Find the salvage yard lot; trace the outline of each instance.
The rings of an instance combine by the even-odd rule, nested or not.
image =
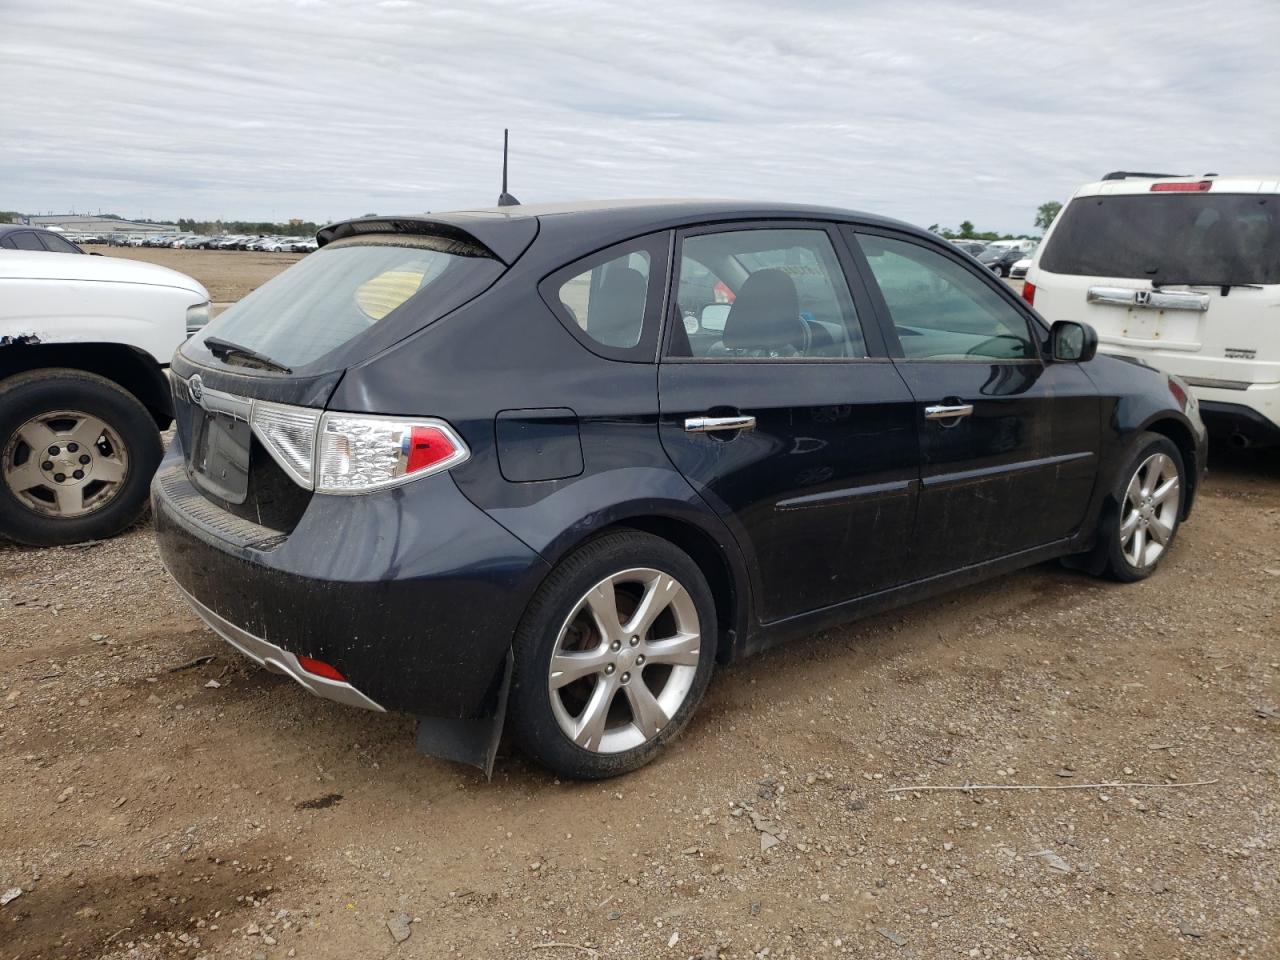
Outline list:
[[[394,957],[415,958],[960,957],[1277,957],[1280,939],[1280,456],[1217,452],[1195,512],[1155,578],[1126,587],[1046,565],[796,642],[720,672],[689,729],[654,765],[608,784],[563,784],[504,748],[491,784],[473,771],[416,755],[410,717],[368,714],[312,698],[290,681],[255,668],[198,624],[162,571],[146,524],[111,542],[36,551],[0,544],[0,897],[22,888],[0,911],[0,957]],[[117,252],[191,272],[219,302],[245,295],[296,255],[139,249]],[[969,783],[1066,787],[1112,781],[1209,784],[1176,788],[926,793],[910,787]]]

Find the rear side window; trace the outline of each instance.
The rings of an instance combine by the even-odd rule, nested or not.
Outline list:
[[[251,349],[290,369],[304,367],[385,322],[412,298],[430,297],[435,314],[457,306],[486,289],[503,271],[503,265],[478,245],[445,237],[402,235],[358,237],[332,242],[245,297],[209,324],[192,342],[211,336]]]
[[[654,362],[661,308],[666,280],[670,235],[663,233],[634,239],[597,252],[560,269],[543,279],[538,291],[566,330],[591,352],[608,359],[637,362]]]
[[[669,349],[670,356],[715,359],[845,359],[866,357],[867,351],[851,295],[826,230],[786,228],[782,229],[742,229],[686,236],[682,243],[680,280],[676,296],[681,325],[673,328]]]
[[[36,234],[32,232],[21,232],[14,234],[11,238],[15,249],[44,252],[45,248],[40,242]]]
[[[1051,273],[1149,280],[1156,284],[1183,284],[1206,285],[1280,283],[1280,198],[1271,196],[1205,193],[1168,193],[1076,198],[1069,204],[1056,225],[1039,265]]]
[[[557,293],[560,304],[582,331],[598,343],[608,347],[625,348],[637,346],[642,334],[650,273],[650,258],[647,250],[636,250],[599,264],[562,282]]]

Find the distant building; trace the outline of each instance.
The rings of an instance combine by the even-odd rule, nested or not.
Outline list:
[[[110,217],[68,214],[60,215],[33,216],[29,217],[31,225],[45,227],[56,227],[69,232],[100,235],[121,234],[177,233],[179,228],[174,224],[142,222]]]

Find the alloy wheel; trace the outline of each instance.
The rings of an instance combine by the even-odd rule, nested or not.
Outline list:
[[[1134,567],[1142,569],[1155,563],[1173,536],[1180,507],[1180,479],[1175,461],[1165,453],[1155,453],[1141,462],[1127,486],[1119,533],[1122,551],[1126,561]]]
[[[616,753],[636,748],[656,737],[683,705],[693,686],[702,645],[697,608],[688,590],[669,574],[650,568],[633,568],[605,577],[583,595],[563,624],[552,652],[548,674],[548,690],[553,714],[563,734],[580,748],[597,753]]]
[[[4,481],[9,490],[24,506],[44,516],[67,519],[83,516],[99,510],[116,497],[124,485],[129,469],[129,451],[118,434],[102,419],[81,411],[61,410],[40,414],[21,425],[6,444],[0,466]]]

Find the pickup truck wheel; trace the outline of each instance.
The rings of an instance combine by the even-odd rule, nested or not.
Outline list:
[[[150,481],[163,453],[155,421],[137,398],[106,378],[73,369],[47,369],[23,373],[0,383],[0,534],[25,544],[43,547],[111,537],[135,521],[145,508]]]

